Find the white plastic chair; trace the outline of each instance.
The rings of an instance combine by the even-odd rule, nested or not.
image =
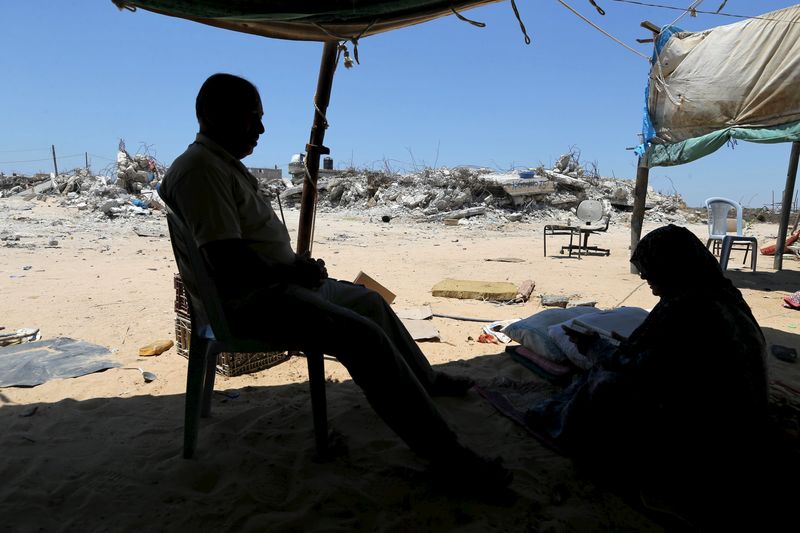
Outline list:
[[[751,262],[752,270],[756,271],[757,252],[757,238],[743,235],[743,227],[742,208],[740,204],[732,200],[720,197],[712,197],[705,200],[708,216],[708,226],[709,236],[707,242],[707,246],[715,255],[718,251],[720,255],[720,264],[723,270],[726,270],[730,253],[735,244],[739,243],[744,246],[736,249],[745,250],[744,264],[752,248]],[[736,234],[728,234],[728,216],[732,208],[735,212],[736,218]]]

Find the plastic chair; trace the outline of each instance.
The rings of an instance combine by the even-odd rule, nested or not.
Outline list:
[[[708,227],[709,235],[706,246],[714,253],[719,253],[721,269],[726,270],[731,251],[737,249],[745,251],[743,265],[747,260],[747,256],[751,252],[751,270],[756,271],[757,255],[756,251],[758,243],[756,238],[743,235],[743,227],[742,208],[740,204],[732,200],[720,197],[712,197],[705,200],[708,216]],[[736,218],[736,234],[728,234],[728,216],[732,208],[735,212]]]
[[[240,338],[233,335],[226,319],[221,301],[198,248],[192,235],[179,216],[167,207],[167,218],[171,241],[178,269],[186,290],[190,310],[191,328],[186,394],[184,432],[184,458],[192,458],[197,445],[200,418],[209,417],[218,354],[223,352],[246,353],[275,351],[276,347],[270,346],[262,340]],[[307,357],[316,449],[319,456],[324,457],[328,449],[327,421],[323,353],[306,352]]]
[[[576,249],[579,260],[582,254],[586,255],[592,252],[607,256],[611,254],[609,249],[588,245],[588,239],[590,235],[607,231],[610,223],[610,215],[604,215],[604,210],[602,202],[597,200],[584,200],[578,205],[576,213],[577,217],[581,223],[573,226],[569,225],[545,225],[544,230],[544,253],[546,257],[546,240],[548,235],[570,235],[570,243],[561,247],[560,254],[568,250],[570,258]],[[577,237],[577,244],[573,242],[573,237]]]

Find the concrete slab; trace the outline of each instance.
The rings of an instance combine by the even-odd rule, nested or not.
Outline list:
[[[462,299],[494,300],[499,301],[507,301],[512,300],[517,296],[518,288],[516,284],[509,282],[500,282],[468,280],[444,279],[436,284],[432,289],[432,295],[435,296]]]

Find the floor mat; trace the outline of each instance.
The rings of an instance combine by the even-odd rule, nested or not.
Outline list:
[[[53,379],[77,377],[109,368],[120,367],[122,364],[101,357],[111,352],[105,347],[65,337],[59,337],[0,348],[0,387],[20,386],[29,387],[39,385]]]
[[[503,378],[490,384],[474,387],[481,395],[501,413],[517,423],[525,429],[542,443],[554,451],[564,454],[563,450],[558,446],[552,438],[538,430],[527,425],[525,421],[525,412],[532,406],[550,397],[561,389],[548,383],[540,382],[529,382],[521,383]]]

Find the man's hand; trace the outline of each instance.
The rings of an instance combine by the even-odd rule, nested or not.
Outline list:
[[[312,259],[309,252],[305,252],[297,256],[294,266],[296,270],[298,284],[310,288],[318,288],[328,276],[327,270],[325,266],[325,262],[321,259]]]

